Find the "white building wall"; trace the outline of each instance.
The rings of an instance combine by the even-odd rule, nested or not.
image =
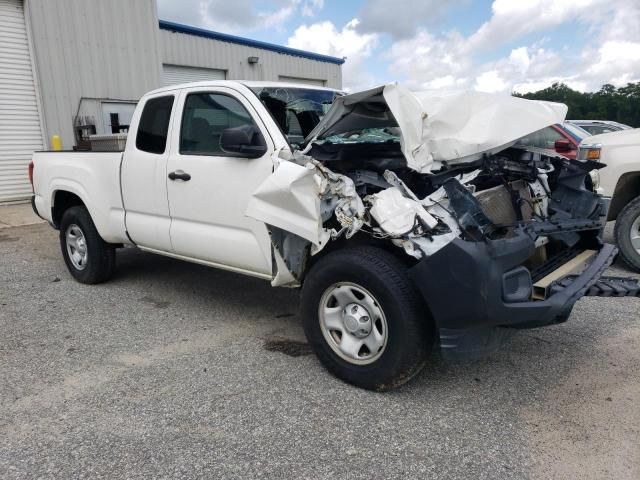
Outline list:
[[[300,78],[312,80],[322,80],[327,87],[336,88],[342,88],[341,66],[340,65],[262,49],[203,37],[161,29],[160,34],[162,64],[177,65],[225,70],[227,79],[278,81],[280,76]],[[247,59],[251,56],[259,56],[259,62],[253,65],[249,64]]]
[[[135,102],[147,91],[158,87],[161,83],[161,68],[158,21],[155,0],[26,0],[27,19],[30,23],[32,40],[48,137],[55,134],[61,135],[64,149],[74,146],[73,119],[78,111],[81,97],[86,97],[81,113],[94,114],[96,122],[102,122],[101,113],[96,109],[97,101],[91,99],[115,99]]]
[[[77,115],[94,117],[98,133],[105,133],[104,113],[101,109],[101,101],[110,100],[135,103],[145,92],[163,86],[163,65],[184,66],[224,70],[226,79],[240,79],[278,81],[282,76],[309,80],[315,83],[321,81],[327,87],[342,88],[341,65],[228,42],[160,29],[157,14],[156,0],[25,0],[26,18],[30,28],[44,121],[47,143],[54,134],[61,135],[64,149],[71,149],[75,144],[73,121]],[[251,65],[247,60],[250,55],[259,57],[259,64]]]

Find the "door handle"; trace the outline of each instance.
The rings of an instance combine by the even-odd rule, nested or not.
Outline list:
[[[174,181],[177,180],[189,181],[191,178],[190,174],[186,173],[181,170],[177,170],[169,173],[168,176],[169,179]]]

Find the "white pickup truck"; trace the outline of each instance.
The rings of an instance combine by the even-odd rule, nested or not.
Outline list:
[[[594,185],[598,193],[611,198],[611,204],[608,215],[608,220],[616,220],[614,235],[622,257],[628,265],[637,271],[640,271],[640,129],[625,129],[625,130],[596,135],[583,140],[579,147],[578,158],[596,160],[606,165],[603,169],[594,171],[592,175]]]
[[[360,387],[384,391],[406,382],[425,365],[430,348],[437,343],[445,357],[473,357],[493,350],[515,330],[564,322],[578,299],[585,295],[637,295],[639,285],[631,279],[600,279],[617,250],[601,241],[608,202],[590,189],[589,173],[602,165],[591,161],[579,162],[532,149],[512,147],[518,138],[564,119],[566,106],[471,92],[439,98],[412,93],[395,83],[346,96],[332,90],[296,85],[224,81],[189,84],[154,90],[142,98],[135,112],[124,152],[35,152],[31,167],[34,211],[60,231],[61,252],[71,275],[84,284],[106,281],[114,271],[117,248],[127,246],[261,278],[276,286],[301,287],[301,316],[306,336],[322,363],[337,376]]]

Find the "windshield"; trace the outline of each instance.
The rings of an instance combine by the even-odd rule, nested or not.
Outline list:
[[[302,144],[306,136],[312,131],[329,109],[335,98],[339,93],[333,91],[291,87],[252,87],[251,89],[258,97],[268,110],[292,146],[296,147]]]
[[[588,137],[592,134],[578,126],[571,124],[565,121],[562,125],[565,130],[569,133],[579,142]]]
[[[401,133],[399,127],[388,127],[384,128],[366,128],[348,131],[343,133],[333,135],[319,138],[316,143],[321,144],[325,143],[334,144],[365,143],[399,143]]]
[[[601,124],[599,125],[582,125],[581,128],[587,131],[593,135],[612,132],[622,130],[622,129],[616,126],[611,125],[607,124]]]

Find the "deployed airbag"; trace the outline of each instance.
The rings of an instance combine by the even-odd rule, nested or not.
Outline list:
[[[309,151],[314,141],[340,134],[368,128],[380,128],[399,127],[401,149],[405,158],[407,167],[421,173],[428,173],[444,164],[465,163],[502,150],[513,144],[519,138],[553,124],[562,122],[567,112],[567,106],[558,103],[534,101],[508,96],[471,91],[443,96],[412,92],[398,84],[389,84],[358,93],[337,98],[331,108],[307,139],[305,153]]]

